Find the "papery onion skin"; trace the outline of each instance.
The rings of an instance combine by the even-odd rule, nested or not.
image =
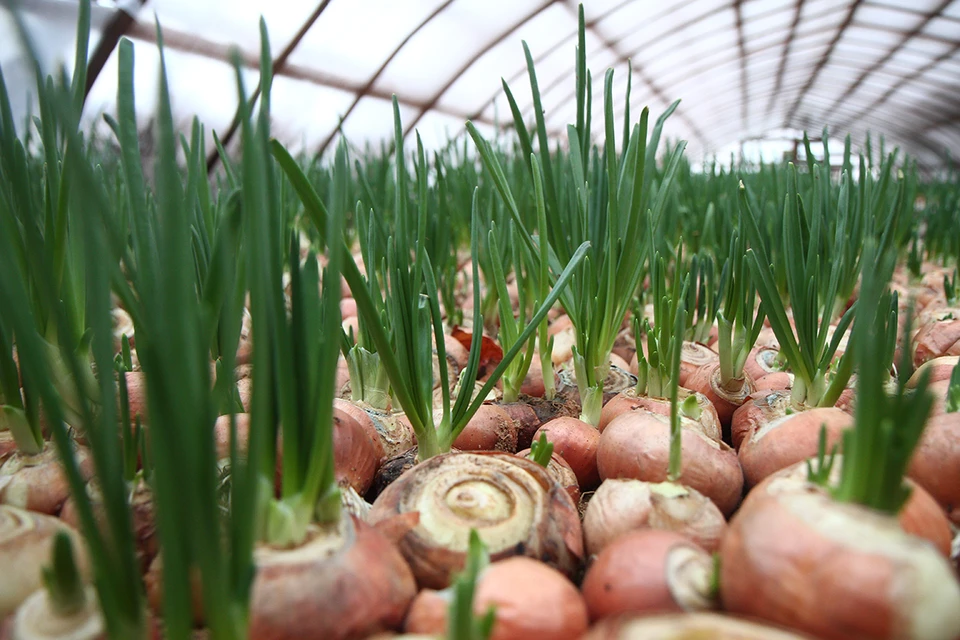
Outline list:
[[[731,521],[721,548],[721,594],[725,610],[782,624],[829,640],[852,638],[910,638],[916,640],[952,640],[960,631],[960,585],[948,561],[927,542],[902,532],[896,518],[858,505],[832,501],[821,488],[798,481],[794,490],[781,489],[780,494],[752,496],[756,488]]]
[[[902,529],[906,532],[928,540],[946,557],[950,557],[952,535],[947,515],[928,492],[908,477],[903,480],[910,490],[910,495],[896,516]],[[743,503],[766,495],[774,495],[786,491],[795,491],[808,477],[807,460],[794,464],[768,476],[749,493]],[[839,453],[834,456],[829,484],[836,487],[840,482],[843,463],[843,455]],[[810,464],[816,468],[816,460],[810,459]]]
[[[746,374],[738,381],[739,389],[729,390],[723,388],[721,381],[721,372],[719,362],[699,367],[686,378],[684,386],[707,397],[716,410],[718,419],[723,427],[726,434],[729,432],[733,414],[748,398],[754,391],[753,381]]]
[[[350,401],[339,398],[334,398],[334,405],[335,413],[339,411],[347,414],[359,424],[370,439],[381,462],[385,456],[383,446],[378,432],[370,414],[361,407]]]
[[[543,434],[553,445],[553,451],[564,459],[575,473],[581,489],[588,490],[597,486],[600,480],[597,468],[597,450],[600,439],[599,431],[587,423],[577,418],[569,417],[558,417],[542,425],[533,436],[533,442],[538,441]]]
[[[960,361],[960,356],[941,356],[927,361],[915,370],[906,383],[907,388],[915,388],[920,379],[924,374],[924,372],[930,370],[928,382],[933,383],[943,380],[949,380],[954,369]]]
[[[556,452],[552,452],[550,461],[546,467],[547,471],[560,486],[564,488],[575,505],[579,502],[581,494],[578,481],[573,470],[567,462],[560,456]],[[528,449],[522,451],[518,451],[516,455],[520,457],[529,458],[532,450]]]
[[[779,353],[779,346],[761,345],[759,339],[757,344],[749,353],[744,364],[744,374],[757,381],[770,374],[781,371],[780,367],[777,365],[776,360]]]
[[[521,556],[509,558],[493,563],[482,572],[477,582],[473,608],[476,615],[483,615],[491,604],[496,607],[496,618],[490,640],[577,640],[586,632],[588,624],[587,607],[576,587],[561,573],[539,561]],[[447,632],[449,593],[423,589],[412,602],[404,627],[409,633],[442,635]]]
[[[908,476],[926,489],[948,513],[960,509],[960,411],[929,417],[908,468]]]
[[[685,341],[682,344],[680,359],[680,371],[678,377],[678,384],[682,387],[689,388],[688,379],[699,369],[703,367],[719,366],[719,354],[708,346],[700,343]]]
[[[638,396],[634,387],[622,392],[610,400],[602,409],[598,429],[602,433],[610,422],[617,417],[630,411],[645,410],[665,416],[669,416],[671,412],[669,398],[661,398],[642,395]],[[689,420],[690,423],[695,423],[699,430],[712,439],[719,441],[722,437],[722,427],[715,407],[705,395],[693,392],[681,387],[678,391],[678,402],[682,402],[692,394],[696,396],[700,415],[696,420]]]
[[[853,426],[853,416],[835,407],[824,407],[795,412],[758,426],[741,444],[738,454],[746,485],[751,488],[768,475],[817,454],[821,425],[826,425],[827,435],[827,450],[840,443],[843,432]]]
[[[784,371],[778,371],[766,375],[756,380],[754,387],[756,392],[767,391],[765,392],[776,391],[791,391],[794,383],[794,374]]]
[[[336,479],[338,483],[347,483],[361,495],[365,494],[372,484],[382,459],[382,447],[378,441],[374,443],[362,426],[347,413],[335,407],[333,417],[332,441]]]
[[[365,638],[376,632],[400,628],[405,614],[416,592],[414,579],[407,564],[393,545],[375,529],[356,519],[344,519],[338,536],[318,531],[304,544],[292,550],[273,550],[261,547],[255,553],[257,572],[251,590],[249,636],[261,640],[342,640]]]
[[[663,613],[712,609],[717,605],[709,587],[712,583],[713,563],[710,554],[685,537],[673,532],[651,529],[633,531],[618,538],[608,546],[593,560],[583,580],[582,591],[592,622],[607,617],[632,613]]]
[[[498,405],[485,403],[480,406],[477,411],[454,441],[452,446],[463,451],[502,451],[512,453],[516,452],[518,438],[517,425],[509,415]]]
[[[0,467],[0,504],[6,504],[49,515],[57,515],[70,493],[69,484],[62,468],[57,449],[48,441],[41,452],[36,455],[25,455],[18,451],[8,456]],[[86,448],[77,444],[74,448],[74,454],[81,476],[85,481],[93,475],[93,462]]]
[[[744,439],[748,437],[760,426],[783,416],[792,410],[789,390],[757,390],[733,414],[731,422],[731,434],[732,444],[735,449],[739,450]]]
[[[0,567],[2,571],[0,582],[0,619],[12,613],[31,594],[41,587],[41,568],[49,563],[54,537],[58,531],[67,531],[74,548],[74,557],[82,576],[88,576],[90,566],[85,544],[79,533],[58,518],[5,505],[0,505]]]
[[[557,484],[545,469],[531,460],[499,452],[462,452],[437,455],[407,470],[378,496],[369,515],[369,522],[373,524],[419,511],[419,523],[399,538],[398,547],[409,563],[420,586],[438,589],[449,585],[453,576],[464,568],[469,528],[476,528],[494,561],[517,555],[534,556],[572,578],[577,572],[583,559],[582,531],[576,507],[565,490]]]
[[[587,505],[583,521],[585,545],[588,555],[596,555],[619,537],[635,530],[650,528],[673,531],[693,541],[707,551],[717,550],[727,524],[723,515],[713,502],[694,489],[673,483],[654,484],[632,479],[621,478],[605,480],[594,493]]]
[[[951,318],[935,320],[921,326],[913,339],[914,351],[914,366],[918,367],[930,360],[943,356],[953,356],[960,355],[960,318]]]
[[[929,384],[927,390],[933,397],[933,403],[929,414],[928,419],[947,413],[946,406],[948,393],[950,385],[950,380],[941,380]]]
[[[583,640],[816,640],[810,636],[802,635],[789,630],[763,625],[758,622],[712,612],[695,612],[678,614],[666,614],[651,616],[623,616],[607,618],[593,626]]]
[[[599,473],[603,480],[611,478],[630,478],[651,482],[666,481],[669,464],[670,434],[669,419],[649,412],[633,411],[614,419],[602,434],[597,456]],[[681,444],[682,454],[681,473],[678,482],[697,490],[710,498],[725,516],[731,514],[740,501],[743,487],[743,475],[735,452],[725,443],[712,440],[697,430],[681,426]]]

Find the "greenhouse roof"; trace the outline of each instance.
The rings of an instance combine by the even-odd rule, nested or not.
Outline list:
[[[507,81],[526,119],[532,119],[533,107],[522,42],[527,43],[536,69],[548,128],[560,139],[575,116],[574,69],[578,5],[574,0],[229,0],[97,0],[94,5],[90,84],[85,111],[91,122],[113,109],[117,85],[116,43],[124,36],[135,42],[138,114],[149,123],[156,96],[159,62],[156,21],[160,22],[177,120],[186,128],[193,116],[228,140],[238,100],[231,50],[239,47],[248,94],[257,88],[260,16],[267,23],[275,71],[272,108],[275,134],[294,149],[317,154],[330,149],[341,131],[353,145],[382,140],[392,135],[391,98],[396,95],[406,131],[417,129],[428,149],[460,134],[467,119],[489,130],[512,121],[500,79]],[[593,73],[593,112],[601,112],[603,71],[613,67],[617,96],[631,83],[631,118],[647,105],[655,117],[677,98],[682,102],[666,128],[667,137],[686,140],[691,160],[736,153],[791,152],[801,130],[816,138],[825,126],[838,143],[846,132],[860,145],[868,131],[914,156],[923,167],[939,167],[960,148],[960,0],[677,0],[657,3],[632,0],[585,0],[587,61]],[[29,0],[22,3],[26,23],[45,64],[72,63],[77,0]],[[0,62],[21,119],[26,113],[32,78],[8,10],[0,10]]]

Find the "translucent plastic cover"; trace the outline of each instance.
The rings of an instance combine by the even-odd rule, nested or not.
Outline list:
[[[406,133],[417,131],[429,149],[461,134],[468,119],[485,131],[511,126],[512,115],[501,84],[507,82],[528,125],[535,116],[523,43],[535,67],[547,127],[560,143],[576,114],[574,69],[578,3],[565,0],[99,0],[94,2],[91,50],[103,57],[86,101],[85,116],[93,126],[114,109],[117,82],[115,46],[122,36],[135,43],[137,112],[146,127],[152,118],[158,77],[157,22],[162,30],[177,122],[186,129],[196,116],[205,126],[209,144],[214,131],[228,139],[238,100],[237,78],[230,57],[239,52],[247,95],[257,90],[261,17],[267,26],[275,67],[273,111],[276,135],[294,149],[310,154],[325,154],[342,134],[355,145],[376,144],[392,135],[392,96],[397,96]],[[783,153],[803,129],[816,138],[826,126],[834,137],[849,133],[858,145],[868,133],[885,136],[888,146],[899,145],[925,167],[937,167],[956,154],[960,128],[960,0],[734,0],[674,0],[585,0],[586,46],[592,78],[595,137],[602,136],[603,73],[612,67],[617,120],[624,118],[628,80],[631,88],[629,114],[635,120],[645,105],[655,117],[677,98],[682,102],[665,129],[667,137],[687,140],[690,159],[728,158],[730,153],[753,153],[759,140],[769,142],[768,151]],[[44,66],[72,65],[77,0],[31,0],[20,2],[24,22]],[[19,122],[26,122],[34,79],[9,9],[0,9],[0,61]]]

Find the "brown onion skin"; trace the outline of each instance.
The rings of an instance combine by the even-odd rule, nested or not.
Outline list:
[[[570,496],[575,505],[579,502],[581,494],[578,481],[573,470],[567,462],[554,451],[551,455],[551,459],[546,469],[554,479]],[[529,448],[516,453],[517,457],[529,458],[531,451]]]
[[[793,375],[787,372],[779,371],[767,374],[756,381],[754,387],[756,391],[766,391],[791,390],[793,385]]]
[[[602,433],[611,421],[624,413],[637,410],[646,410],[665,416],[670,416],[670,398],[661,398],[644,395],[637,395],[634,387],[620,393],[603,406],[598,426],[598,430]],[[702,432],[713,439],[720,440],[722,436],[722,427],[716,409],[706,396],[699,394],[698,399],[698,406],[701,410],[701,415],[696,421],[699,425]],[[678,393],[678,401],[682,402],[693,392],[685,388],[679,388]]]
[[[946,558],[950,558],[952,540],[953,536],[947,514],[931,495],[921,486],[907,479],[907,483],[911,486],[911,494],[898,515],[898,520],[904,531],[929,540]]]
[[[720,366],[718,362],[713,364],[703,366],[694,371],[686,379],[684,386],[692,391],[700,393],[707,397],[716,409],[718,419],[728,434],[734,412],[741,406],[753,392],[754,388],[753,381],[745,375],[739,383],[739,390],[729,391],[722,387],[720,379]]]
[[[352,402],[339,398],[334,398],[334,405],[335,413],[339,411],[346,414],[358,423],[363,429],[372,443],[380,461],[384,458],[384,452],[381,440],[371,417],[366,411]]]
[[[482,616],[491,605],[496,607],[496,617],[490,640],[573,640],[582,637],[588,626],[587,607],[581,595],[571,581],[558,571],[538,561],[524,557],[513,557],[491,564],[478,578],[474,600],[474,613]],[[446,638],[449,599],[430,589],[424,589],[415,598],[410,608],[404,627],[407,633],[435,635]]]
[[[507,482],[506,473],[500,466],[495,467],[483,462],[484,456],[497,459],[518,478],[524,478],[543,493],[536,498],[532,527],[517,534],[518,542],[501,549],[490,549],[491,561],[497,561],[516,555],[529,555],[553,566],[569,577],[576,575],[584,558],[582,530],[576,506],[564,489],[557,484],[545,469],[531,460],[500,452],[465,452],[442,454],[430,458],[406,471],[378,495],[368,516],[368,522],[376,526],[385,521],[410,515],[404,503],[431,475],[452,467],[459,471],[458,482],[471,481]],[[432,531],[425,527],[421,518],[421,523],[397,536],[398,547],[410,565],[420,586],[437,589],[448,587],[454,575],[463,569],[466,552],[435,542]],[[469,475],[453,466],[472,464]],[[483,532],[473,519],[450,516],[469,522]],[[509,505],[519,504],[513,498]]]
[[[951,571],[945,560],[932,566],[932,557],[941,558],[925,543],[905,534],[893,543],[913,560],[896,560],[881,551],[864,546],[864,531],[876,532],[880,541],[897,529],[895,519],[857,505],[833,502],[821,489],[799,482],[797,490],[748,498],[732,519],[721,548],[721,595],[725,610],[732,613],[757,617],[794,628],[828,640],[907,637],[911,616],[927,620],[911,611],[924,605],[912,583],[922,558],[926,578],[935,575],[948,580]],[[948,598],[957,600],[956,605],[938,610],[937,624],[946,625],[955,617],[960,630],[960,588],[955,583]],[[863,531],[851,530],[852,526],[863,527]],[[951,634],[928,637],[951,638]]]
[[[582,490],[589,490],[597,486],[600,481],[597,465],[597,451],[600,439],[599,431],[587,423],[577,418],[569,417],[558,417],[544,424],[534,433],[533,442],[539,441],[541,434],[546,435],[547,440],[554,445],[554,453],[558,454],[568,463],[575,474]]]
[[[134,424],[135,419],[138,415],[141,419],[141,423],[145,425],[149,423],[149,416],[147,402],[148,391],[147,386],[146,374],[141,371],[125,372],[125,380],[127,388],[129,412],[131,424]]]
[[[752,487],[770,474],[803,460],[816,456],[818,449],[820,426],[826,423],[828,452],[835,444],[839,445],[843,431],[853,426],[853,416],[839,409],[831,407],[811,409],[797,412],[760,426],[741,444],[738,454],[746,485]]]
[[[667,558],[678,548],[691,548],[701,553],[705,561],[709,563],[709,555],[684,536],[673,532],[651,529],[629,532],[618,538],[597,555],[585,574],[581,589],[592,622],[608,617],[634,613],[646,614],[680,612],[684,610],[684,603],[677,601],[671,587],[676,578],[670,575]]]
[[[543,397],[545,393],[545,383],[541,360],[539,354],[535,354],[531,362],[527,373],[521,385],[520,392],[532,397]],[[552,368],[549,374],[554,377],[554,386],[556,386],[556,375]]]
[[[673,486],[687,493],[673,496],[668,492],[659,492],[654,484],[626,478],[611,478],[603,482],[594,493],[587,505],[583,520],[584,539],[587,552],[591,556],[599,553],[618,538],[632,531],[648,528],[671,531],[682,535],[708,551],[718,550],[726,526],[726,520],[714,503],[694,489],[680,485]]]
[[[26,456],[17,451],[8,456],[0,467],[0,504],[9,504],[29,510],[50,515],[57,515],[70,494],[69,484],[62,468],[57,450],[50,442],[46,442],[42,451],[34,456]],[[75,445],[74,454],[82,479],[86,481],[93,475],[93,462],[86,448],[80,445]]]
[[[960,411],[929,417],[920,440],[911,460],[907,475],[925,489],[948,513],[960,509]]]
[[[753,433],[758,426],[786,415],[787,410],[791,408],[790,392],[785,390],[776,390],[772,391],[755,391],[740,408],[735,411],[731,421],[731,432],[732,444],[735,449],[739,450],[743,440]]]
[[[454,448],[465,451],[502,451],[512,453],[516,452],[518,436],[516,423],[499,405],[483,403],[452,444]]]
[[[526,449],[530,447],[533,439],[533,435],[542,424],[541,420],[534,409],[526,402],[521,401],[513,403],[501,403],[500,406],[514,422],[517,426],[517,449]]]
[[[914,366],[918,367],[928,361],[938,357],[960,355],[960,318],[933,321],[920,328],[913,340],[914,348]]]
[[[930,411],[929,417],[932,418],[946,413],[946,403],[950,380],[941,380],[929,384],[927,389],[929,393],[933,395],[934,401]]]
[[[360,424],[347,413],[334,407],[332,438],[334,455],[335,475],[338,483],[347,483],[361,495],[365,494],[372,484],[382,458],[382,446],[378,446],[379,440],[374,443]]]
[[[344,319],[357,316],[357,304],[354,298],[350,297],[343,297],[340,302],[341,317]]]
[[[756,621],[713,612],[690,612],[692,613],[628,616],[619,616],[604,619],[593,626],[583,640],[816,640],[810,636],[801,635],[793,631],[762,624]]]
[[[661,482],[667,479],[670,435],[669,420],[648,412],[635,411],[623,415],[612,421],[602,435],[597,455],[598,467],[601,479],[616,478],[631,478],[652,482]],[[701,433],[682,426],[681,433],[682,462],[679,482],[697,490],[713,500],[722,513],[729,516],[740,502],[743,486],[743,475],[735,452],[725,443],[711,440]]]
[[[780,370],[773,366],[773,361],[779,352],[779,347],[761,345],[758,340],[758,344],[750,352],[744,364],[744,374],[758,382],[764,377]]]
[[[952,536],[949,521],[945,512],[925,490],[911,479],[907,478],[903,480],[912,492],[896,516],[901,527],[905,532],[929,540],[945,557],[950,558]],[[777,493],[785,488],[789,490],[806,480],[808,475],[807,461],[801,461],[768,476],[748,493],[743,504],[754,499]],[[842,466],[843,455],[839,453],[835,455],[831,476],[831,483],[834,487],[839,483]]]
[[[682,387],[690,389],[692,387],[688,384],[688,380],[699,368],[704,367],[719,366],[719,354],[706,345],[694,342],[684,341],[681,351],[680,371],[678,377],[678,384]]]
[[[915,370],[905,385],[910,388],[915,388],[925,371],[930,371],[928,380],[931,384],[943,380],[949,380],[954,369],[960,361],[960,356],[943,356],[929,360]]]
[[[350,518],[344,545],[331,555],[319,553],[296,555],[309,548],[309,543],[300,549],[270,557],[258,557],[256,574],[251,591],[249,637],[261,640],[311,639],[324,640],[344,640],[364,638],[376,632],[400,628],[405,614],[416,592],[415,582],[408,566],[396,548],[381,534],[372,527],[355,518]]]

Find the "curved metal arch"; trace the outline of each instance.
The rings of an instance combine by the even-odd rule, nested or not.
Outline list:
[[[709,118],[703,122],[712,124],[723,123],[732,120],[731,113],[736,105],[732,100],[727,105],[711,110]],[[910,105],[914,112],[926,116],[921,121],[934,121],[941,116],[943,112],[939,106],[928,103],[917,105]],[[902,119],[891,119],[891,115],[881,112],[882,115],[875,115],[868,122],[878,122],[892,130],[907,130],[909,123],[905,124]],[[831,100],[815,93],[810,95],[810,103],[819,108],[828,109]],[[825,123],[842,130],[837,121],[832,122],[832,114],[822,118]],[[801,85],[790,86],[788,90],[792,90]],[[918,118],[909,122],[918,122],[922,119]],[[947,105],[951,103],[943,103]]]
[[[288,58],[299,44],[303,38],[332,0],[321,0],[321,1],[293,37],[284,48],[278,57],[272,61],[272,72],[275,74],[285,66]],[[221,138],[222,145],[225,150],[240,126],[240,113],[239,106],[225,134]],[[208,174],[212,172],[220,158],[219,147],[214,146],[207,158],[207,168]],[[259,78],[250,100],[251,105],[255,103],[261,93],[261,82]]]
[[[796,0],[794,8],[794,14],[788,34],[784,40],[782,52],[779,61],[774,90],[771,94],[765,109],[765,118],[769,119],[775,102],[776,97],[780,92],[785,74],[788,61],[793,43],[796,37],[797,30],[801,19],[804,0]]]
[[[688,76],[689,72],[686,67],[690,63],[710,56],[710,52],[701,52],[676,65],[674,74]],[[694,19],[666,32],[660,35],[671,35],[679,32],[688,26],[699,22],[706,17],[710,17],[719,11],[711,10]],[[780,44],[769,44],[754,50],[747,54],[748,58],[761,51],[776,48]],[[541,88],[541,93],[546,93],[563,81],[563,77]],[[645,44],[635,49],[626,57],[631,59],[643,51],[649,43]],[[836,12],[836,8],[830,8],[809,17],[816,18]],[[776,9],[758,15],[756,19],[783,12],[783,9]],[[564,102],[569,101],[575,96],[575,92],[567,92],[558,102]],[[532,109],[532,105],[526,105],[522,110],[524,117],[528,116]],[[720,34],[726,31],[725,27],[708,32],[708,35]],[[717,65],[715,63],[709,66],[701,68],[699,73],[705,73]],[[737,54],[733,54],[722,62],[725,63],[737,60]],[[729,5],[724,5],[722,9],[730,9]],[[665,77],[661,76],[660,81],[664,81]],[[667,105],[672,101],[666,100]],[[622,115],[622,108],[618,113]],[[635,73],[639,67],[635,67]]]
[[[535,65],[553,54],[569,41],[577,37],[577,30],[575,29],[538,55],[533,58]],[[585,22],[588,28],[597,23],[602,21],[636,0],[624,0],[597,16]],[[655,22],[684,8],[698,0],[686,0],[681,5],[672,7],[655,17],[651,22]],[[484,111],[504,92],[499,88],[490,98],[483,101],[475,113],[479,116]],[[508,86],[523,77],[527,72],[526,65],[520,65],[519,69],[505,80]],[[541,93],[545,94],[560,83],[564,79],[556,78],[546,85],[541,86]],[[588,67],[591,58],[596,57],[597,52],[588,53],[587,60]]]
[[[446,92],[459,78],[463,74],[488,52],[511,34],[552,5],[561,0],[545,0],[532,11],[526,14],[519,20],[503,31],[489,42],[478,50],[445,82],[441,88],[430,97],[414,119],[403,128],[403,137],[407,136],[427,113],[437,104]]]
[[[682,76],[684,81],[674,84],[670,84],[671,87],[678,86],[691,81],[702,75],[714,72],[718,66],[724,66],[736,61],[736,56],[732,55],[720,61],[694,69],[684,68],[683,62],[679,64],[677,70],[668,76],[661,76],[665,82],[668,77]],[[911,82],[926,84],[933,88],[942,88],[942,84],[924,80],[918,77],[910,77]],[[818,43],[793,50],[796,54],[821,47],[823,43]],[[774,74],[764,74],[754,77],[754,81],[770,79]],[[906,70],[904,74],[893,75],[899,83],[910,71]],[[774,48],[773,45],[755,51],[751,56],[769,48]],[[874,46],[868,42],[863,42],[864,46]],[[849,65],[859,69],[859,65]],[[833,63],[837,63],[836,57]],[[781,78],[781,90],[783,82]]]
[[[885,55],[861,72],[857,78],[842,94],[837,97],[831,110],[848,98],[858,89],[865,79],[882,67],[912,39],[921,33],[926,26],[934,19],[940,16],[953,0],[942,0],[934,11],[927,13],[922,21],[909,31],[904,33],[899,42],[894,46],[888,49]]]
[[[454,0],[446,0],[425,18],[411,31],[407,35],[383,62],[381,65],[360,90],[349,107],[340,118],[340,123],[328,135],[315,153],[315,157],[321,157],[341,129],[343,123],[350,115],[364,96],[368,95],[373,86],[404,47],[408,44],[411,39],[454,2]]]
[[[798,94],[789,110],[782,124],[784,128],[789,127],[800,104],[809,90],[816,81],[819,75],[828,62],[844,33],[851,23],[857,10],[864,0],[854,0],[850,6],[846,15],[843,21],[838,27],[824,55],[820,58],[813,71],[809,76],[805,84]]]
[[[917,81],[924,85],[928,86],[936,91],[929,94],[940,93],[944,93],[949,94],[956,93],[956,98],[960,100],[960,86],[954,87],[928,81]],[[886,86],[882,84],[878,85],[866,80],[860,85],[864,87],[872,87],[875,91],[882,92],[887,90]],[[753,80],[759,83],[773,78],[775,74],[770,72],[756,74]],[[885,76],[899,82],[905,75],[889,73]],[[673,86],[676,88],[695,81],[695,76],[691,76],[690,79]],[[829,107],[828,111],[832,111],[836,109],[838,105],[834,104]],[[856,65],[851,65],[852,68],[860,68]],[[767,95],[765,91],[762,95]]]
[[[136,21],[136,15],[123,9],[117,9],[105,28],[87,64],[87,72],[84,98],[85,102],[98,77],[120,40]],[[137,0],[141,9],[147,0]]]
[[[735,102],[731,102],[725,109],[714,111],[711,118],[705,121],[705,126],[709,123],[709,129],[713,134],[709,145],[705,145],[705,150],[716,148],[732,142],[736,139],[736,132],[743,130],[735,124],[735,118],[729,115],[737,106]],[[880,126],[890,133],[898,135],[905,140],[910,140],[910,131],[904,124],[902,120],[891,119],[887,114],[882,114],[870,119],[867,129],[874,125]],[[814,104],[826,105],[828,101],[822,100],[814,93],[809,101]],[[824,124],[831,130],[844,129],[828,119]],[[803,85],[799,82],[794,85],[788,86],[787,90],[793,90]],[[928,115],[932,115],[936,112],[924,110]]]

